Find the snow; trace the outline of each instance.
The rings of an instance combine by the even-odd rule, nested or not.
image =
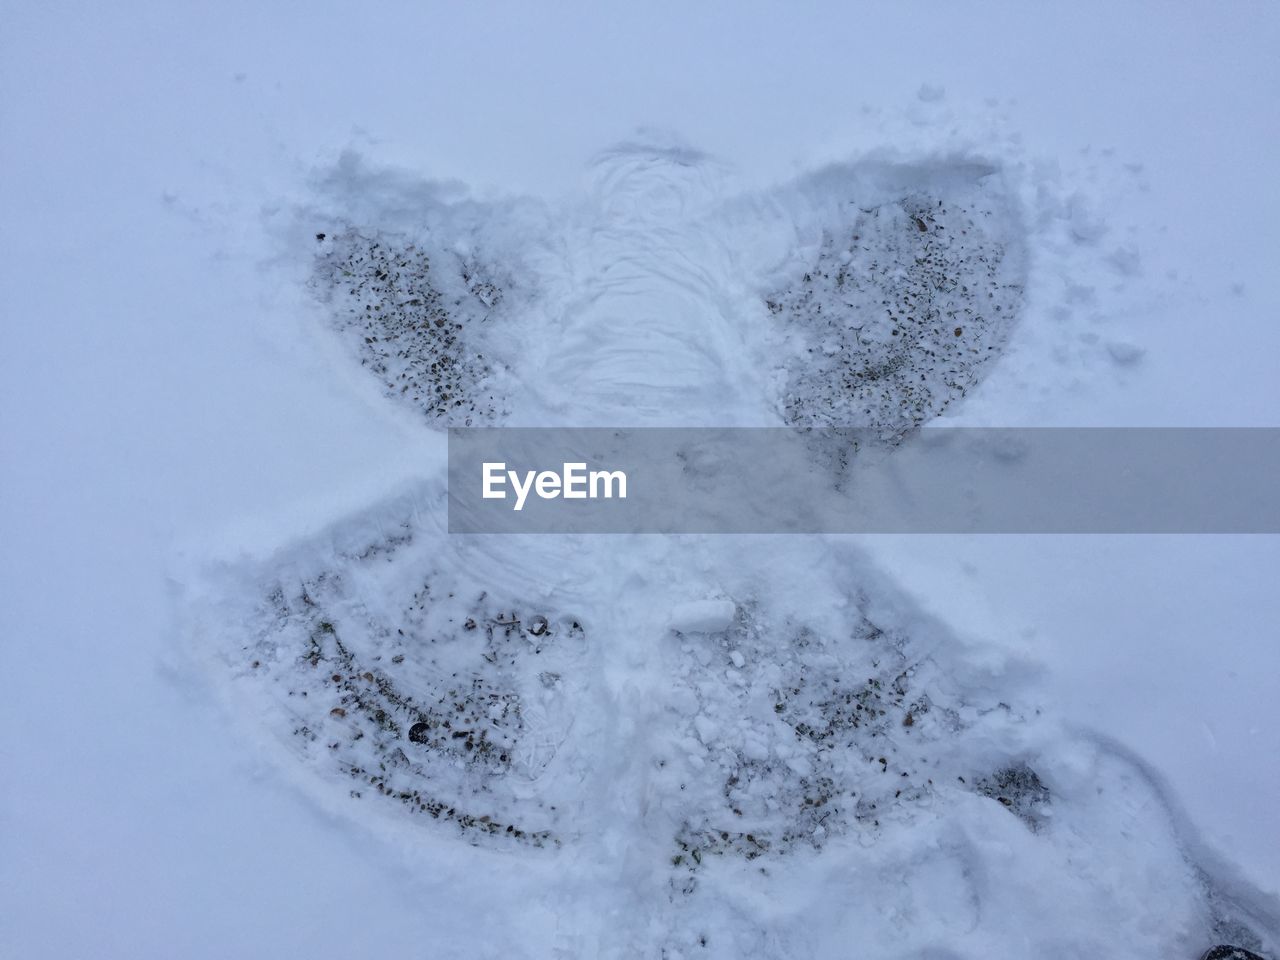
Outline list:
[[[679,633],[718,633],[723,631],[732,623],[736,610],[734,602],[726,600],[693,601],[677,605],[670,614],[669,623],[671,629]],[[741,654],[737,653],[733,658],[735,665],[741,667]]]
[[[1218,937],[1280,938],[1275,537],[448,537],[442,511],[443,422],[775,424],[823,395],[805,372],[842,354],[840,327],[782,336],[763,301],[783,289],[791,311],[836,295],[795,293],[815,262],[862,267],[867,251],[837,248],[842,200],[861,199],[880,250],[901,246],[912,196],[997,198],[1004,206],[982,242],[1026,254],[1014,321],[991,341],[999,357],[931,380],[927,415],[980,425],[1275,425],[1280,198],[1273,187],[1280,14],[1264,3],[1201,11],[1153,5],[747,8],[326,6],[181,8],[142,3],[112,8],[13,7],[0,43],[4,344],[0,357],[0,624],[10,678],[0,815],[0,938],[16,956],[845,956],[989,956],[1192,957]],[[393,335],[453,360],[468,414],[432,403],[433,380],[408,357],[363,342],[370,328],[333,296],[372,306],[388,294],[327,270],[376,232],[395,251],[418,242],[472,353],[403,325]],[[443,737],[435,698],[406,724],[401,693],[446,697],[457,673],[485,696],[450,700],[470,734]],[[877,290],[901,290],[910,274],[865,272]]]

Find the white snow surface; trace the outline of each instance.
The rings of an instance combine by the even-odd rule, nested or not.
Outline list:
[[[1275,191],[1278,12],[1262,3],[1196,11],[1155,5],[619,8],[232,5],[10,8],[0,46],[6,347],[0,354],[0,506],[7,773],[0,791],[0,939],[15,956],[830,957],[1191,957],[1223,938],[1280,950],[1280,709],[1275,705],[1278,544],[1275,537],[452,537],[445,533],[442,425],[459,421],[529,425],[770,425],[859,415],[895,430],[926,420],[978,425],[1275,425],[1280,195]],[[982,280],[1012,318],[950,321],[975,307],[967,291],[941,290],[930,303],[946,327],[910,329],[912,373],[848,406],[832,385],[849,331],[813,318],[889,294],[914,296],[915,258]],[[897,333],[871,325],[855,337],[876,363],[897,364]],[[969,239],[929,249],[939,226],[963,225]],[[360,272],[382,255],[404,270],[394,280]]]
[[[679,633],[723,633],[733,622],[736,609],[732,601],[724,600],[700,600],[678,604],[671,612],[668,622],[671,629]],[[735,666],[743,666],[735,660]],[[742,658],[740,652],[736,658]]]

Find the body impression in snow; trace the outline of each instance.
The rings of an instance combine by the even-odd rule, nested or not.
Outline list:
[[[241,715],[332,805],[408,837],[460,840],[540,867],[539,893],[574,933],[561,956],[847,956],[850,943],[897,943],[905,956],[1177,956],[1226,939],[1260,949],[1277,930],[1275,906],[1200,857],[1160,782],[1121,750],[1066,731],[1037,705],[1028,669],[968,645],[925,614],[846,544],[817,538],[451,537],[444,530],[444,477],[433,477],[265,560],[228,571],[196,605],[197,636]],[[396,187],[347,159],[308,223],[320,235],[312,284],[339,336],[388,396],[418,412],[429,426],[850,426],[876,429],[891,445],[963,397],[996,362],[1022,308],[1027,242],[1005,170],[976,161],[834,167],[765,194],[731,196],[720,166],[690,150],[623,147],[601,156],[584,199],[561,210],[519,201],[484,205]]]

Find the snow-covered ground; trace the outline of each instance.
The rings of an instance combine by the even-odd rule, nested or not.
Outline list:
[[[442,491],[443,423],[769,425],[866,416],[985,425],[1276,425],[1280,135],[1276,130],[1280,15],[1272,5],[992,5],[472,7],[10,5],[0,43],[4,346],[0,352],[1,636],[10,676],[0,806],[0,938],[16,956],[617,956],[1190,957],[1222,937],[1275,952],[1280,941],[1279,542],[1273,537],[448,537]],[[918,294],[930,270],[978,278],[1003,310],[933,344],[927,329],[859,329],[856,348],[815,306]],[[832,388],[837,359],[856,349],[886,369],[916,371],[870,394]],[[938,294],[943,311],[973,310],[967,288]],[[930,248],[939,226],[967,237]],[[392,301],[394,319],[362,319]]]

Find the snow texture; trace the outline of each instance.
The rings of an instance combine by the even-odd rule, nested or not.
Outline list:
[[[1272,5],[1038,4],[601,5],[247,4],[212,5],[9,5],[0,41],[4,347],[0,352],[0,607],[6,669],[4,786],[0,788],[0,938],[8,957],[826,958],[1171,960],[1229,941],[1274,959],[1280,949],[1280,716],[1275,699],[1278,539],[1266,537],[450,537],[444,531],[446,425],[872,425],[891,440],[920,426],[1275,426],[1280,143],[1274,131],[1280,11]]]

